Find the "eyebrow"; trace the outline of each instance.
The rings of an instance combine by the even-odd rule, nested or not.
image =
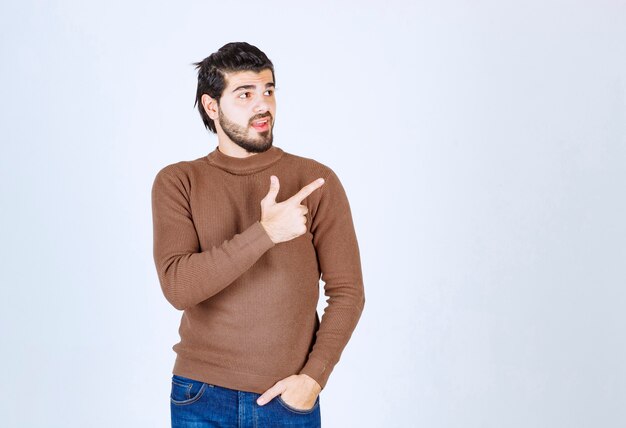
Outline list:
[[[244,89],[254,89],[257,87],[254,85],[241,85],[234,89],[232,92],[233,93],[239,90]],[[270,83],[266,83],[265,88],[274,87],[275,87],[275,84],[272,82],[268,82]]]

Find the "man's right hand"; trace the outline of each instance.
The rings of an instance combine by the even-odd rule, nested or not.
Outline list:
[[[284,242],[295,238],[303,234],[307,231],[306,220],[307,207],[300,204],[303,200],[324,183],[323,177],[318,179],[305,186],[293,196],[286,200],[280,203],[275,202],[279,189],[279,182],[277,176],[271,176],[270,188],[268,193],[261,201],[261,206],[262,212],[261,219],[261,223],[274,243]]]

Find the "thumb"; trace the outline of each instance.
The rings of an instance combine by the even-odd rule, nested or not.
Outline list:
[[[278,193],[280,187],[278,178],[276,176],[272,175],[271,177],[270,175],[270,187],[268,192],[265,198],[264,199],[268,201],[270,201],[274,203],[276,202],[276,197]]]

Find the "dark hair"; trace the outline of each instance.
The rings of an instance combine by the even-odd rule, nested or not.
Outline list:
[[[202,105],[201,98],[203,94],[207,94],[212,98],[217,100],[218,104],[226,85],[224,73],[239,71],[252,71],[259,72],[265,69],[270,69],[275,83],[274,68],[272,63],[264,53],[256,47],[245,42],[231,42],[221,47],[218,51],[213,53],[203,60],[192,64],[198,71],[198,83],[194,107],[197,105],[205,127],[215,134],[216,132],[215,124],[213,120],[209,118]]]

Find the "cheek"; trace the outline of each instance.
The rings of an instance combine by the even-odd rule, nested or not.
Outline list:
[[[249,119],[252,115],[249,115],[245,112],[234,110],[232,110],[228,116],[229,119],[233,122],[239,126],[244,127],[249,127]]]

